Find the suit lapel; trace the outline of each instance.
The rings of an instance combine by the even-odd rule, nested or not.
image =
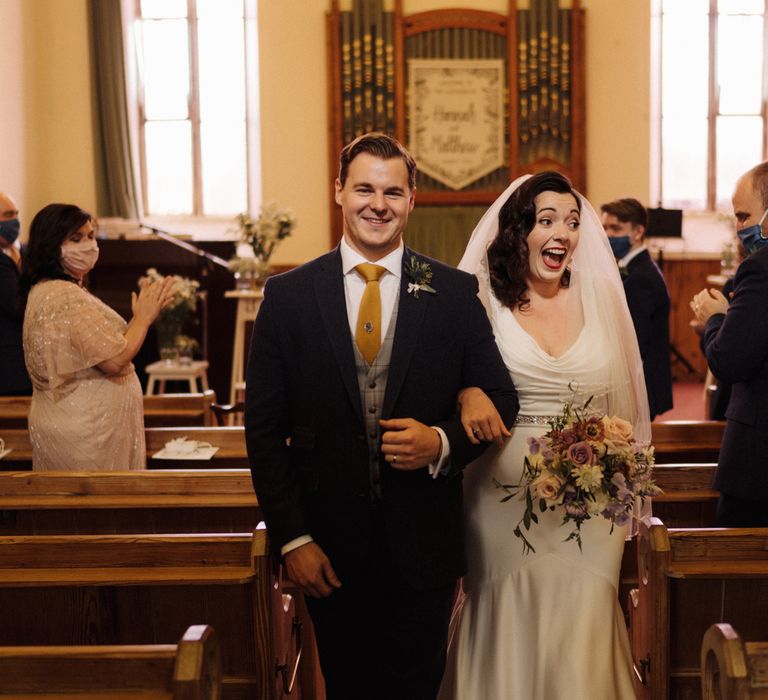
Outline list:
[[[323,321],[345,386],[359,419],[363,420],[360,392],[357,380],[355,361],[351,335],[349,328],[340,251],[338,247],[324,258],[320,271],[314,278],[315,292]]]
[[[415,351],[427,308],[431,302],[432,294],[421,292],[418,297],[407,292],[407,287],[411,280],[407,278],[404,268],[406,262],[414,253],[406,247],[404,251],[398,307],[398,315],[387,382],[387,386],[382,409],[382,417],[389,418],[396,400],[400,392],[414,351]]]

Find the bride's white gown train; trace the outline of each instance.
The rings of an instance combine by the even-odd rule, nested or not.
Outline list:
[[[583,552],[574,541],[564,542],[570,530],[557,510],[544,512],[526,535],[536,551],[523,555],[522,542],[512,534],[525,505],[516,498],[500,503],[505,493],[494,487],[493,479],[512,485],[520,481],[528,437],[542,435],[550,427],[539,417],[539,423],[517,424],[502,450],[491,446],[482,459],[469,466],[465,473],[465,513],[467,528],[468,573],[464,580],[465,597],[453,632],[446,673],[440,695],[441,700],[621,700],[634,698],[629,640],[616,593],[626,530],[617,526],[611,534],[609,521],[593,517],[582,526]],[[602,337],[588,318],[579,338],[561,357],[554,358],[545,353],[518,323],[513,314],[491,298],[491,316],[498,344],[519,393],[521,416],[551,416],[560,413],[575,381],[582,399],[594,394],[598,409],[606,379],[601,350],[611,338]]]

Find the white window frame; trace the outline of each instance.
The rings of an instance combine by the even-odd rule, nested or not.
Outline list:
[[[651,136],[652,161],[651,166],[651,199],[663,205],[670,203],[663,196],[663,169],[664,155],[662,125],[663,107],[662,103],[663,27],[662,0],[653,0],[651,16],[651,92],[652,96],[651,117],[653,126]],[[717,42],[718,0],[709,0],[708,17],[708,33],[709,55],[708,68],[707,164],[705,202],[705,211],[717,212],[717,119],[720,115],[717,76]],[[761,108],[760,116],[763,123],[762,161],[768,158],[768,0],[764,0],[763,19],[763,76]],[[724,116],[740,116],[729,113]]]
[[[199,63],[196,0],[187,0],[187,23],[189,58],[188,120],[190,121],[192,138],[192,177],[193,187],[192,200],[193,210],[191,214],[175,215],[165,215],[148,212],[147,171],[145,144],[145,125],[147,121],[144,107],[143,88],[140,78],[136,79],[135,85],[137,112],[137,129],[142,206],[145,222],[168,226],[179,225],[194,234],[228,237],[229,230],[221,225],[231,226],[235,213],[231,217],[203,214],[203,179],[200,135],[201,129],[199,95]],[[246,90],[246,163],[247,181],[246,185],[247,211],[257,211],[261,203],[261,163],[259,106],[257,0],[243,0],[244,10],[244,51]],[[143,21],[141,14],[141,0],[128,0],[131,4],[132,19],[137,24]],[[137,76],[143,72],[137,69]]]

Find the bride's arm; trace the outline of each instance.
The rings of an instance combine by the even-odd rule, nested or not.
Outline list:
[[[493,403],[484,391],[477,387],[468,387],[460,391],[457,398],[461,413],[461,422],[470,441],[474,444],[480,444],[481,440],[488,442],[492,441],[501,446],[505,437],[509,437],[510,433]]]

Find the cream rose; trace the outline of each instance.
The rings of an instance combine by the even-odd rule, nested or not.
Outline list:
[[[630,422],[615,416],[611,417],[606,416],[602,418],[605,431],[605,435],[606,439],[616,442],[630,442],[633,437],[633,427]]]
[[[548,507],[558,505],[562,502],[563,494],[558,495],[562,484],[559,478],[549,473],[544,472],[537,477],[531,484],[533,495],[535,499],[544,499]]]

